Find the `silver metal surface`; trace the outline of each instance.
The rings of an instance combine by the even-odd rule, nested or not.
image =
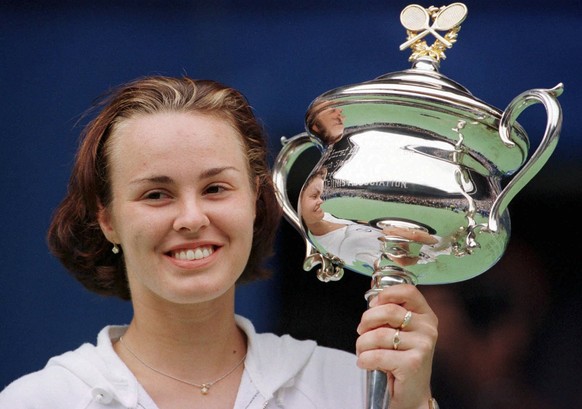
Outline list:
[[[279,199],[286,217],[302,236],[307,249],[304,266],[307,271],[319,265],[318,276],[321,281],[337,280],[342,277],[344,268],[373,277],[373,287],[365,296],[368,301],[386,286],[403,283],[420,284],[444,284],[466,280],[485,272],[499,260],[505,251],[510,235],[510,219],[507,208],[511,200],[543,167],[555,149],[561,128],[562,114],[557,98],[563,91],[562,83],[551,89],[533,89],[520,94],[503,111],[477,98],[464,87],[438,72],[444,48],[453,44],[467,11],[463,4],[455,3],[447,7],[423,9],[414,4],[402,10],[401,19],[409,38],[400,48],[412,47],[412,68],[387,74],[367,82],[336,88],[316,98],[306,111],[305,132],[285,140],[274,166],[273,175]],[[547,115],[547,125],[539,144],[531,156],[528,136],[517,120],[524,110],[536,103],[544,104]],[[371,371],[369,380],[367,409],[385,409],[389,404],[384,372]],[[438,38],[430,47],[422,40],[430,32]],[[290,182],[292,173],[304,173],[304,180]],[[313,150],[319,151],[316,159],[306,159]],[[433,30],[449,30],[443,37]],[[435,20],[431,26],[429,16]]]
[[[313,250],[324,256],[329,254],[341,260],[341,265],[359,273],[371,276],[375,270],[374,264],[405,266],[416,284],[442,284],[468,279],[484,272],[496,262],[504,252],[511,231],[507,204],[524,187],[546,162],[556,146],[561,124],[561,109],[556,100],[563,88],[529,90],[517,97],[504,112],[477,99],[462,87],[435,71],[414,67],[409,70],[386,75],[370,82],[339,88],[317,98],[307,112],[307,132],[289,139],[279,154],[274,169],[275,180],[286,216],[302,235],[309,250],[308,258],[312,267],[323,260],[314,261]],[[304,220],[309,220],[310,205],[292,205],[286,197],[286,174],[306,149],[313,146],[321,151],[321,157],[312,172],[326,171],[322,182],[319,207],[330,229],[326,234],[316,234]],[[536,152],[527,160],[529,144],[525,130],[515,121],[520,112],[537,101],[543,103],[548,113],[547,129]],[[428,232],[425,241],[406,239],[406,246],[394,240],[415,229]],[[517,172],[503,190],[501,181]],[[322,117],[332,125],[322,126]],[[335,119],[329,115],[334,110]]]
[[[286,216],[302,235],[308,248],[307,258],[310,268],[320,263],[330,270],[323,258],[339,260],[334,264],[371,277],[379,266],[396,266],[405,268],[415,284],[440,284],[466,280],[487,270],[503,255],[510,235],[510,223],[507,207],[512,198],[535,176],[551,155],[557,143],[561,124],[561,109],[556,98],[562,91],[561,84],[552,89],[534,89],[519,95],[502,111],[476,98],[466,89],[438,72],[434,63],[423,59],[409,70],[388,74],[368,82],[337,88],[318,97],[309,107],[306,117],[306,132],[287,139],[274,165],[274,178]],[[287,196],[287,175],[292,166],[303,166],[300,155],[311,146],[322,152],[311,173],[322,172],[319,205],[291,204]],[[535,103],[543,103],[548,114],[547,127],[541,143],[528,159],[529,142],[526,132],[515,120],[523,110]],[[319,208],[322,224],[328,226],[329,232],[316,231],[308,224],[315,205]],[[415,231],[423,231],[426,237],[420,239],[408,236]],[[325,281],[330,275],[328,270],[321,278]],[[509,183],[502,189],[502,180]]]

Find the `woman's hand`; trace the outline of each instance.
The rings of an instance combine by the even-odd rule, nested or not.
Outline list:
[[[440,241],[435,237],[423,229],[417,228],[407,228],[388,225],[381,228],[384,235],[383,241],[390,243],[391,250],[386,253],[386,256],[397,265],[404,267],[417,264],[420,260],[418,253],[419,249],[411,253],[411,244],[416,244],[428,246],[434,246]]]
[[[400,284],[384,288],[370,303],[370,307],[363,315],[357,330],[359,335],[356,345],[356,352],[358,356],[358,367],[369,370],[382,370],[388,374],[388,385],[391,395],[390,409],[413,409],[428,408],[428,401],[431,396],[430,383],[433,357],[438,334],[437,329],[438,319],[420,292],[414,285]]]

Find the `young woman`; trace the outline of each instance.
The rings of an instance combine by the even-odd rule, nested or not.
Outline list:
[[[0,395],[0,408],[187,408],[244,409],[265,408],[364,408],[364,369],[382,369],[389,374],[393,409],[429,408],[431,364],[437,335],[437,318],[415,286],[400,285],[381,292],[358,326],[357,356],[318,346],[313,342],[256,333],[250,321],[234,314],[235,284],[266,276],[262,263],[270,254],[280,215],[267,162],[266,144],[262,129],[246,99],[238,91],[215,82],[186,78],[146,77],[124,85],[108,94],[97,117],[85,128],[69,184],[68,193],[54,215],[48,234],[49,248],[84,286],[95,292],[131,300],[134,314],[129,326],[108,326],[101,331],[96,345],[87,344],[50,360],[45,368],[13,382]]]

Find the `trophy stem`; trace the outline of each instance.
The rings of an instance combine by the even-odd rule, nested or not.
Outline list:
[[[387,381],[387,376],[385,372],[378,370],[371,371],[368,371],[366,375],[366,386],[367,390],[366,399],[366,409],[385,409],[389,408],[390,402],[390,393],[388,392]]]
[[[386,287],[401,284],[411,284],[416,285],[416,278],[413,273],[395,266],[384,266],[380,267],[376,267],[376,269],[372,276],[372,285],[370,290],[365,293],[365,298],[369,305],[370,301],[381,291]]]
[[[401,268],[394,266],[385,266],[381,267],[377,266],[372,278],[373,280],[371,289],[365,293],[365,298],[369,306],[371,300],[381,291],[386,287],[401,284],[416,284],[415,276],[411,273]],[[366,400],[365,409],[388,409],[390,405],[390,394],[388,388],[388,378],[385,372],[378,370],[367,371],[366,384]]]

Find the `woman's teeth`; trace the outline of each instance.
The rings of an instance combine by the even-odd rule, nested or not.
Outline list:
[[[211,246],[207,246],[203,247],[199,247],[195,249],[181,250],[173,253],[173,257],[179,260],[196,260],[205,258],[211,255],[214,251]]]

